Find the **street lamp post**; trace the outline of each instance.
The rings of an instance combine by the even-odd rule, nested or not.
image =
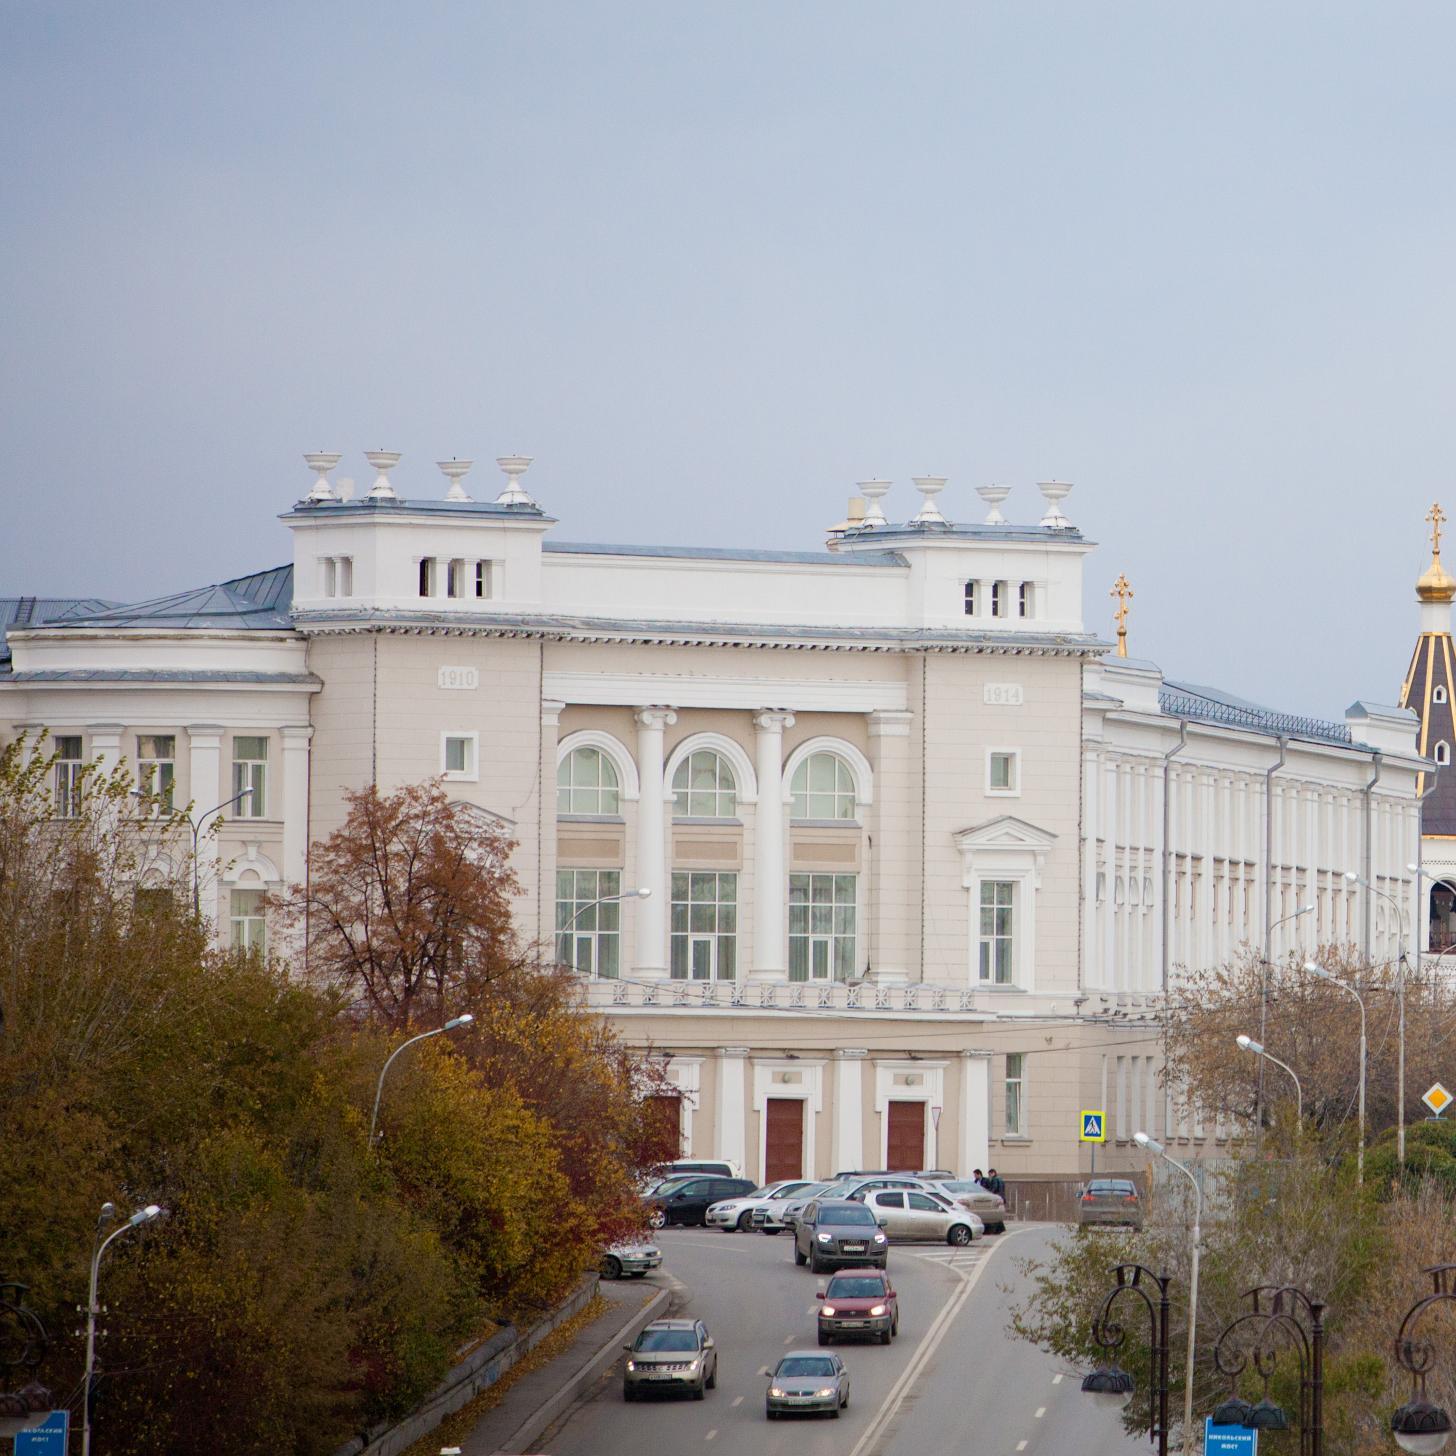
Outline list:
[[[1114,1303],[1126,1292],[1139,1298],[1145,1307],[1150,1320],[1152,1392],[1151,1427],[1159,1456],[1168,1456],[1169,1352],[1170,1277],[1157,1274],[1137,1263],[1119,1265],[1114,1269],[1116,1284],[1103,1301],[1093,1326],[1094,1343],[1109,1351],[1119,1349],[1127,1339],[1124,1327],[1112,1318]],[[1082,1381],[1082,1391],[1092,1394],[1098,1404],[1121,1410],[1131,1400],[1135,1387],[1132,1376],[1115,1365],[1091,1371]],[[1157,1300],[1141,1285],[1144,1278],[1157,1289]]]
[[[390,1066],[397,1056],[407,1048],[421,1041],[444,1033],[473,1022],[473,1014],[466,1013],[449,1020],[442,1026],[409,1038],[392,1052],[386,1060],[378,1079],[371,1117],[368,1145],[372,1148],[375,1143],[377,1121],[385,1078]]]
[[[114,1205],[108,1202],[103,1204],[97,1224],[96,1236],[90,1268],[87,1315],[85,1368],[83,1382],[83,1409],[82,1456],[89,1456],[91,1437],[91,1398],[95,1359],[96,1318],[100,1311],[97,1298],[100,1261],[107,1248],[118,1237],[153,1220],[164,1212],[158,1205],[152,1204],[137,1211],[107,1237],[101,1237],[104,1226],[117,1216]]]
[[[1297,1102],[1297,1116],[1299,1125],[1302,1129],[1302,1087],[1299,1078],[1290,1066],[1272,1054],[1260,1043],[1245,1035],[1241,1034],[1235,1038],[1238,1048],[1252,1053],[1271,1062],[1286,1072],[1294,1082]]]
[[[192,904],[194,916],[200,915],[199,852],[199,841],[201,829],[208,819],[254,793],[253,786],[247,786],[229,798],[196,818],[189,813],[184,815],[180,811],[172,817],[181,817],[190,829],[192,842],[191,870],[192,888]],[[160,795],[131,790],[131,796],[143,801],[161,799]]]
[[[1259,1037],[1262,1042],[1267,1035],[1267,1021],[1274,932],[1284,924],[1313,912],[1317,908],[1313,902],[1299,907],[1293,912],[1268,925],[1266,930],[1262,960]],[[1265,1103],[1263,1068],[1260,1063],[1255,1107],[1256,1140],[1262,1144],[1264,1101]]]
[[[560,937],[565,937],[579,918],[588,911],[606,903],[620,902],[632,899],[647,899],[652,895],[651,887],[640,887],[601,897],[579,907],[556,933]],[[566,962],[573,970],[577,969],[573,957]]]
[[[1357,1152],[1357,1182],[1363,1185],[1363,1176],[1366,1129],[1367,1028],[1366,1008],[1363,998],[1355,988],[1312,962],[1306,962],[1305,967],[1306,972],[1326,981],[1350,994],[1360,1007],[1359,1078],[1358,1105],[1359,1137]]]
[[[1192,1244],[1184,1400],[1183,1443],[1184,1456],[1193,1456],[1195,1445],[1193,1431],[1193,1399],[1196,1346],[1201,1230],[1202,1189],[1197,1177],[1184,1163],[1170,1156],[1163,1145],[1144,1131],[1134,1133],[1134,1142],[1162,1159],[1185,1176],[1193,1186],[1195,1196]]]
[[[1451,1417],[1445,1409],[1429,1401],[1425,1379],[1435,1360],[1435,1350],[1430,1338],[1416,1339],[1416,1327],[1428,1310],[1437,1304],[1456,1300],[1451,1284],[1456,1265],[1446,1264],[1429,1267],[1423,1271],[1432,1278],[1432,1291],[1416,1301],[1404,1316],[1395,1341],[1396,1361],[1412,1376],[1412,1399],[1393,1413],[1391,1426],[1397,1445],[1416,1456],[1434,1456],[1446,1446],[1452,1431]]]
[[[1406,950],[1406,918],[1404,909],[1394,897],[1374,885],[1365,878],[1353,872],[1346,872],[1345,878],[1380,896],[1397,911],[1401,947],[1397,968],[1398,1039],[1397,1044],[1397,1152],[1399,1161],[1403,1164],[1405,1155],[1405,1050],[1406,1032],[1405,975],[1408,962]]]

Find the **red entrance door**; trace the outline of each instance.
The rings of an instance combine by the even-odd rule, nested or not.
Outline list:
[[[647,1097],[645,1111],[650,1125],[661,1135],[653,1140],[658,1142],[663,1161],[671,1161],[681,1156],[681,1096],[677,1094],[659,1094]]]
[[[803,1099],[766,1099],[765,1114],[765,1182],[802,1178],[803,1174]]]
[[[913,1172],[927,1166],[924,1159],[925,1143],[925,1104],[918,1101],[892,1101],[887,1103],[887,1168],[892,1171]]]

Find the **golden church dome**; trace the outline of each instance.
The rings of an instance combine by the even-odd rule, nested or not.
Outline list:
[[[1446,519],[1437,503],[1426,518],[1432,525],[1432,538],[1433,556],[1429,566],[1416,583],[1416,595],[1421,602],[1451,603],[1456,596],[1456,580],[1446,573],[1440,558],[1441,523]]]

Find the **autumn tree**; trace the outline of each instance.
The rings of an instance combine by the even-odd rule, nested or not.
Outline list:
[[[459,1008],[524,960],[511,921],[511,899],[520,889],[508,860],[513,845],[497,821],[477,809],[449,799],[438,779],[383,794],[374,786],[345,793],[349,808],[345,824],[311,849],[309,882],[294,886],[274,904],[306,937],[306,963],[311,977],[341,991],[389,1026],[400,1027]]]

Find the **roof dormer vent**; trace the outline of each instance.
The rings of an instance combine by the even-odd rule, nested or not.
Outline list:
[[[388,472],[398,464],[402,454],[397,452],[371,451],[366,453],[366,460],[377,472],[377,476],[366,498],[374,500],[393,500],[398,498],[388,479]]]
[[[865,509],[863,517],[859,524],[862,529],[872,529],[887,526],[888,523],[880,503],[890,488],[891,482],[878,479],[857,482],[858,491],[865,502]]]
[[[496,463],[507,476],[508,484],[495,501],[496,505],[536,507],[537,504],[519,483],[519,477],[523,475],[532,463],[533,457],[512,455],[498,458]]]
[[[310,502],[321,502],[335,500],[335,495],[327,476],[336,467],[342,457],[340,453],[314,452],[305,454],[303,457],[308,468],[316,473],[317,478],[311,490],[304,499]]]
[[[1000,509],[1000,505],[1006,500],[1012,487],[994,484],[975,488],[976,492],[983,502],[990,508],[983,524],[992,525],[1006,524],[1006,519]]]
[[[1039,524],[1042,528],[1069,530],[1074,528],[1072,523],[1060,511],[1060,502],[1069,494],[1073,487],[1071,483],[1052,480],[1038,482],[1038,489],[1049,504],[1047,511]]]
[[[474,460],[459,460],[452,457],[449,461],[437,461],[437,467],[451,484],[444,500],[452,502],[468,502],[473,499],[465,491],[461,483],[472,467]]]
[[[935,498],[944,488],[947,482],[947,477],[923,476],[912,478],[912,483],[924,498],[921,508],[911,520],[910,524],[914,526],[947,525],[948,523],[936,504]]]

